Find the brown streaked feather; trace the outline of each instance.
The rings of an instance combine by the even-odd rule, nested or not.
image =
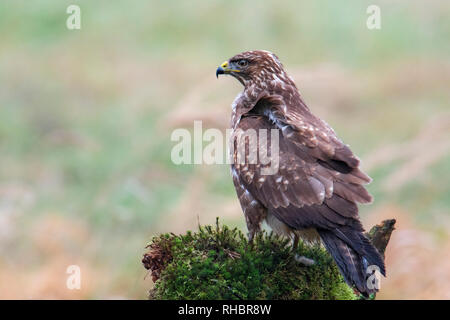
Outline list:
[[[296,152],[295,148],[281,132],[280,151],[280,165],[279,170],[274,176],[266,176],[261,174],[261,168],[251,164],[236,166],[237,172],[247,187],[252,184],[256,184],[255,194],[262,203],[269,208],[285,207],[289,204],[299,207],[306,205],[321,204],[326,198],[330,198],[334,193],[351,202],[367,203],[371,201],[371,197],[362,185],[354,182],[365,183],[368,179],[360,179],[358,175],[363,177],[360,170],[355,171],[356,175],[339,172],[323,165],[323,161],[314,158],[304,149],[300,152]],[[253,115],[248,117],[243,117],[237,127],[243,131],[249,128],[256,130],[258,136],[259,128],[268,130],[277,128],[276,124],[262,115]],[[270,150],[270,140],[266,148]]]

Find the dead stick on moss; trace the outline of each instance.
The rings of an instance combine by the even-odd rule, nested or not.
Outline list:
[[[385,251],[388,244],[390,240],[391,235],[395,227],[396,219],[389,219],[383,221],[379,224],[372,227],[371,229],[366,235],[374,246],[382,256],[383,260],[385,259]],[[373,299],[376,295],[375,292]]]
[[[384,254],[392,233],[395,228],[396,219],[390,219],[383,221],[379,224],[372,227],[371,229],[366,235],[374,246],[382,256],[384,260]]]

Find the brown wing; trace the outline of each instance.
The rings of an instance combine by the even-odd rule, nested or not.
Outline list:
[[[279,169],[274,175],[265,175],[260,171],[264,166],[260,164],[236,163],[233,168],[244,186],[261,204],[276,215],[281,221],[294,228],[303,228],[316,227],[330,229],[344,225],[350,225],[362,230],[358,217],[358,210],[356,202],[366,203],[371,201],[371,197],[362,185],[371,179],[358,169],[359,161],[348,148],[335,135],[332,129],[322,121],[311,114],[307,115],[300,115],[295,112],[285,113],[282,97],[274,96],[260,100],[250,114],[242,117],[237,127],[239,129],[233,138],[235,144],[239,139],[239,134],[249,129],[279,130]],[[270,151],[270,139],[266,148]],[[259,148],[261,144],[256,144],[255,148]]]

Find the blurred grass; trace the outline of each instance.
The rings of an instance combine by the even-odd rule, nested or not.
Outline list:
[[[294,78],[311,109],[327,120],[362,159],[374,181],[369,187],[376,199],[374,205],[361,207],[363,219],[377,219],[383,208],[394,206],[421,229],[448,243],[448,233],[441,229],[448,224],[450,203],[448,192],[450,188],[449,136],[450,30],[450,7],[448,1],[374,1],[352,1],[345,5],[325,0],[303,3],[296,1],[179,1],[175,2],[135,1],[132,5],[125,1],[18,1],[0,3],[0,172],[0,297],[41,298],[144,298],[150,284],[139,262],[146,241],[156,232],[180,232],[201,223],[211,223],[218,214],[225,222],[245,228],[227,166],[174,166],[170,160],[170,132],[177,127],[192,128],[193,120],[204,119],[204,127],[228,127],[230,103],[240,88],[230,79],[214,80],[215,65],[237,53],[249,49],[268,49],[278,54]],[[78,292],[66,290],[65,269],[70,263],[83,265],[85,286]],[[365,25],[368,4],[379,4],[382,15],[382,30],[370,32]],[[79,3],[82,13],[82,30],[66,30],[66,6]],[[420,134],[437,124],[432,119],[441,119],[440,128],[422,138]],[[410,290],[391,290],[401,297],[418,297]],[[429,161],[421,159],[439,148],[444,150]],[[388,146],[404,155],[390,159]],[[402,169],[411,174],[406,179],[393,174]],[[386,298],[391,296],[388,277]]]

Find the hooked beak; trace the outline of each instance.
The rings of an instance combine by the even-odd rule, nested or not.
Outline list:
[[[223,63],[217,68],[216,72],[216,76],[218,79],[218,75],[223,74],[229,74],[232,72],[239,72],[241,71],[236,69],[230,68],[228,61],[226,61]]]

